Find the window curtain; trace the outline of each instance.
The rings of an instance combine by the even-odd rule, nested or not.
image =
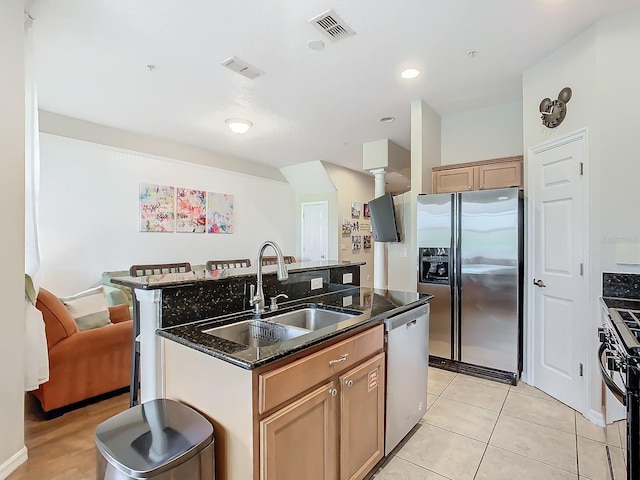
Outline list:
[[[37,95],[35,79],[33,30],[33,19],[25,12],[25,178],[25,336],[25,391],[36,390],[41,383],[48,381],[49,375],[48,353],[44,322],[41,313],[35,306],[41,275],[41,266],[38,233],[39,161],[39,130]]]

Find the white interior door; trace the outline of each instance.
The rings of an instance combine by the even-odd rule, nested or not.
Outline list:
[[[301,261],[314,261],[327,260],[328,252],[328,203],[324,201],[322,202],[308,202],[302,203],[302,221],[301,219],[302,233],[301,252],[302,256]]]
[[[529,195],[533,212],[532,233],[530,237],[533,242],[533,259],[532,278],[528,278],[533,308],[533,383],[537,387],[578,411],[584,411],[583,378],[584,350],[584,334],[588,323],[585,308],[588,292],[584,266],[588,228],[585,213],[585,178],[583,174],[586,157],[586,139],[583,133],[547,145],[531,149],[529,157]]]

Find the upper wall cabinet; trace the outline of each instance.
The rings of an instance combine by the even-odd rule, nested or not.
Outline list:
[[[432,172],[432,182],[433,193],[447,193],[471,190],[478,190],[511,187],[517,187],[522,188],[523,184],[522,168],[523,164],[523,156],[515,156],[489,160],[433,167]]]

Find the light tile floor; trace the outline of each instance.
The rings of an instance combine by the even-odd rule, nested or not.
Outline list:
[[[625,464],[626,452],[624,421],[604,428],[598,427],[570,408],[542,392],[522,382],[515,387],[444,370],[429,368],[427,412],[417,430],[373,478],[381,480],[610,480],[605,445],[609,446],[610,455],[617,480],[624,480],[626,476]]]

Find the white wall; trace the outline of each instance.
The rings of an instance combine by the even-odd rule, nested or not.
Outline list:
[[[525,151],[531,147],[556,138],[561,138],[579,129],[587,127],[589,140],[586,168],[590,201],[588,207],[590,213],[588,273],[590,281],[588,302],[590,315],[585,321],[588,349],[586,356],[590,387],[588,402],[591,412],[600,412],[600,380],[595,357],[597,342],[596,330],[599,323],[598,297],[601,293],[601,277],[603,271],[616,271],[640,273],[640,265],[617,264],[616,259],[628,248],[640,255],[640,224],[637,211],[640,204],[637,197],[640,164],[637,151],[638,109],[640,105],[640,92],[635,85],[640,74],[640,66],[636,60],[636,48],[640,41],[640,9],[599,23],[552,54],[523,75],[523,108]],[[546,97],[554,98],[561,89],[567,86],[572,87],[573,95],[567,106],[566,120],[556,129],[547,129],[541,125],[538,107],[541,100]]]
[[[225,171],[218,169],[48,134],[41,134],[41,201],[40,218],[43,270],[42,285],[60,296],[71,294],[98,284],[102,271],[125,270],[134,264],[188,261],[194,264],[204,264],[208,259],[241,258],[249,257],[253,262],[261,243],[266,240],[275,240],[285,253],[295,251],[295,192],[287,183]],[[234,234],[154,233],[138,231],[138,191],[140,183],[162,184],[230,194],[234,196]]]
[[[421,193],[431,193],[431,171],[432,167],[440,164],[441,156],[441,117],[422,100],[416,100],[411,102],[411,190],[394,198],[398,219],[402,224],[402,242],[387,244],[388,282],[388,289],[415,292],[417,288],[417,232],[416,228],[417,204],[417,195]]]
[[[237,157],[233,157],[216,152],[151,136],[110,127],[46,111],[40,111],[40,128],[42,132],[84,140],[93,143],[118,147],[123,149],[151,154],[219,168],[227,171],[247,174],[282,181],[283,177],[279,170],[273,167]]]
[[[24,323],[25,319],[24,300],[24,105],[24,61],[23,2],[19,0],[5,0],[0,3],[0,64],[2,68],[0,79],[0,154],[2,160],[2,173],[0,177],[0,202],[3,206],[3,220],[4,230],[0,261],[2,268],[0,279],[0,302],[3,306],[0,321],[0,478],[4,478],[26,459],[23,430],[24,420],[23,408],[24,402]]]
[[[363,205],[375,197],[374,192],[374,178],[370,175],[362,173],[327,163],[323,164],[337,191],[337,210],[338,216],[333,218],[334,225],[337,229],[339,247],[338,254],[338,261],[362,261],[367,263],[360,270],[362,286],[373,287],[373,237],[371,249],[364,249],[362,243],[364,235],[373,235],[368,231],[362,228],[358,231],[352,232],[352,235],[361,235],[361,250],[352,250],[351,236],[342,235],[341,231],[342,219],[348,219],[362,223],[371,224],[370,219],[365,219],[363,215]],[[361,203],[360,219],[351,219],[351,205],[353,201]]]
[[[640,189],[640,156],[637,136],[640,123],[640,92],[637,85],[640,74],[640,64],[637,60],[637,47],[640,43],[640,10],[602,22],[597,26],[596,67],[598,74],[597,111],[599,120],[599,133],[590,158],[597,163],[597,170],[592,162],[592,176],[599,181],[600,235],[594,239],[594,245],[600,249],[601,261],[601,270],[640,273],[640,222],[638,193]],[[625,263],[630,257],[635,264]]]
[[[481,109],[459,113],[442,117],[442,164],[453,164],[519,155],[523,153],[523,138],[522,101],[516,101]]]
[[[305,202],[311,202],[326,201],[328,206],[328,230],[327,234],[328,240],[328,260],[335,260],[339,259],[338,248],[338,239],[339,231],[334,220],[338,217],[338,200],[336,187],[329,177],[321,161],[312,161],[281,168],[282,173],[297,194],[296,203],[296,257],[303,259],[301,248],[302,241],[301,220],[302,211],[301,204]]]

